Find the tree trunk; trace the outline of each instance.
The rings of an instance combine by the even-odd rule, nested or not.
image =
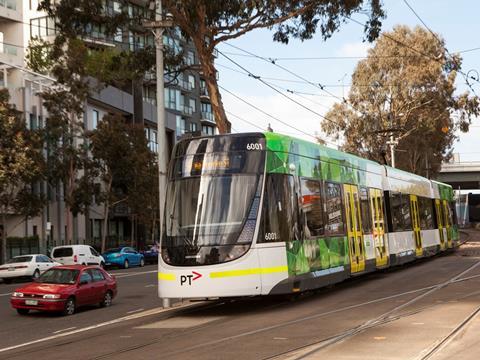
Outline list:
[[[104,220],[102,232],[101,241],[101,253],[104,253],[106,249],[106,239],[108,228],[109,205],[109,201],[107,200],[104,204]]]
[[[205,40],[196,40],[195,43],[200,61],[201,70],[206,82],[214,116],[217,127],[220,134],[230,133],[231,129],[231,123],[228,121],[219,90],[218,83],[216,77],[216,71],[213,62],[213,55],[207,51],[201,44]]]
[[[111,178],[110,178],[107,184],[106,194],[107,194],[106,200],[104,204],[104,220],[102,233],[101,240],[101,253],[104,253],[106,249],[106,239],[108,228],[109,215],[110,201],[110,194],[112,186],[113,179]]]
[[[4,264],[6,262],[7,258],[7,238],[6,219],[6,208],[2,213],[2,228],[1,251],[0,264]]]
[[[134,226],[135,222],[135,215],[132,214],[131,219],[131,235],[130,244],[132,248],[134,243],[135,230]]]

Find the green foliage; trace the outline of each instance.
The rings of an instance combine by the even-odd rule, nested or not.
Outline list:
[[[361,11],[366,13],[369,17],[364,30],[368,41],[372,41],[378,36],[381,25],[381,20],[385,15],[382,8],[380,0],[354,0],[348,1],[326,0],[275,0],[245,1],[241,0],[225,1],[197,0],[165,0],[163,3],[167,12],[172,13],[175,24],[179,26],[186,37],[192,40],[197,50],[201,70],[206,81],[215,118],[220,133],[229,132],[230,126],[223,105],[217,83],[213,52],[215,47],[219,44],[239,37],[255,29],[267,28],[273,31],[273,40],[287,44],[291,38],[303,40],[311,39],[318,31],[325,40],[340,28],[342,22],[353,14]]]
[[[351,105],[345,103],[335,104],[326,116],[334,122],[323,121],[322,128],[327,134],[338,138],[342,135],[345,140],[344,150],[378,161],[383,162],[382,154],[389,154],[386,143],[392,133],[399,142],[395,156],[396,167],[423,175],[427,174],[427,166],[434,173],[438,170],[442,161],[449,158],[456,130],[466,131],[471,118],[480,114],[480,104],[478,98],[467,93],[455,95],[455,81],[461,60],[457,55],[453,61],[447,53],[443,41],[440,43],[431,33],[419,27],[412,29],[405,26],[398,26],[391,32],[381,36],[373,49],[369,50],[368,58],[358,63],[353,75],[348,101]],[[413,51],[407,47],[416,49],[425,56]]]
[[[6,219],[9,214],[17,214],[25,216],[36,216],[44,205],[44,197],[34,192],[31,186],[42,179],[45,166],[42,151],[42,145],[40,131],[27,129],[21,113],[15,109],[13,105],[9,104],[9,94],[7,89],[1,89],[0,94],[0,207],[1,223],[3,228],[0,251],[1,255],[0,262],[5,261],[6,251],[6,238],[7,234]]]

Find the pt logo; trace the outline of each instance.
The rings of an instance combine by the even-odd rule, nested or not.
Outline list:
[[[182,287],[187,281],[189,286],[190,285],[192,284],[192,281],[194,281],[202,277],[202,275],[201,274],[194,271],[192,271],[192,275],[181,275],[180,278],[180,283]]]

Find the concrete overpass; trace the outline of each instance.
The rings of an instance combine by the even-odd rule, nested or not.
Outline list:
[[[437,180],[452,185],[453,189],[470,190],[475,190],[480,189],[480,162],[454,162],[450,163],[446,163],[442,165],[440,172],[437,177]]]

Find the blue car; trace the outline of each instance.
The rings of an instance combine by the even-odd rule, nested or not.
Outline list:
[[[148,264],[153,264],[158,263],[159,250],[159,246],[155,244],[156,245],[151,245],[147,248],[141,252],[144,256],[145,262]]]
[[[132,266],[138,266],[143,267],[145,264],[144,256],[132,248],[130,247],[121,247],[117,248],[113,248],[106,251],[103,255],[105,262],[105,266],[115,266],[122,267],[126,269]]]

